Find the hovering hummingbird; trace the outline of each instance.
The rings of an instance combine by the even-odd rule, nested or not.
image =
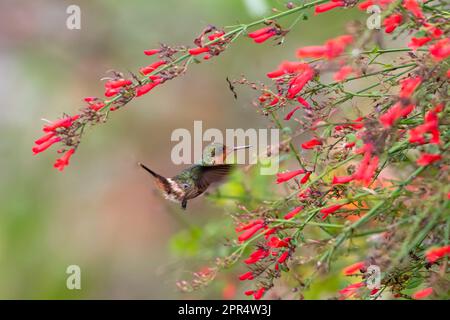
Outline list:
[[[182,171],[177,175],[171,178],[167,178],[160,175],[153,171],[140,162],[139,165],[154,177],[156,186],[162,191],[166,199],[181,203],[182,209],[186,209],[188,200],[195,198],[204,193],[211,184],[223,181],[229,174],[233,170],[234,164],[225,164],[226,157],[233,151],[250,147],[248,146],[237,147],[231,148],[224,145],[214,143],[209,145],[204,149],[202,163],[194,165]]]

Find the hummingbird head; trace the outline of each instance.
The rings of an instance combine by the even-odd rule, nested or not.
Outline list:
[[[212,143],[207,145],[203,151],[202,163],[205,165],[211,165],[224,164],[228,155],[237,150],[246,149],[250,147],[250,145],[239,146],[235,147],[230,147],[220,143]]]

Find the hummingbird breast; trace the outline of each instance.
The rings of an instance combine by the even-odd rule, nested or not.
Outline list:
[[[172,179],[171,178],[167,178],[170,187],[166,190],[164,190],[164,195],[166,199],[174,202],[178,202],[182,201],[185,196],[185,192],[179,185],[179,184]]]

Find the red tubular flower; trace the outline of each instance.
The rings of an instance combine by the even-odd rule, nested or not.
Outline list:
[[[388,111],[379,118],[381,124],[386,128],[388,128],[392,126],[398,119],[406,117],[411,112],[414,110],[414,105],[411,104],[405,107],[403,106],[401,102],[397,102],[396,104],[391,107]]]
[[[351,66],[343,66],[339,71],[334,74],[334,77],[333,77],[335,81],[339,81],[340,82],[345,80],[353,71],[353,70]]]
[[[257,262],[262,259],[263,259],[269,255],[269,251],[268,251],[264,249],[260,248],[253,252],[248,259],[247,259],[243,261],[247,264],[253,264]]]
[[[332,181],[332,185],[339,184],[345,184],[355,179],[354,178],[353,176],[334,176]]]
[[[284,263],[289,256],[289,251],[284,251],[281,255],[278,260],[278,263],[282,264],[283,263]]]
[[[54,137],[56,133],[54,132],[49,132],[49,133],[36,140],[35,139],[35,144],[40,145],[46,142],[50,139]]]
[[[416,50],[420,47],[421,47],[433,39],[429,38],[431,37],[424,37],[420,38],[412,37],[410,43],[409,41],[408,47],[415,51]]]
[[[301,109],[299,108],[301,107],[297,106],[293,109],[287,114],[286,115],[284,118],[284,120],[288,121],[288,120],[292,119],[291,118],[297,110]]]
[[[117,95],[119,92],[120,94],[120,89],[114,89],[108,88],[107,90],[106,88],[104,95],[107,97],[111,97]]]
[[[255,43],[263,43],[272,37],[276,35],[276,32],[274,31],[262,35],[253,39]]]
[[[418,291],[414,293],[411,297],[414,299],[418,300],[423,299],[429,296],[433,293],[433,288],[429,287]]]
[[[127,79],[118,79],[120,80],[110,81],[106,82],[105,85],[106,88],[115,89],[120,88],[124,86],[131,85],[132,83],[132,81]]]
[[[286,97],[289,99],[293,99],[303,88],[311,79],[313,79],[315,72],[312,68],[309,67],[309,68],[305,70],[300,74],[293,78],[289,83],[289,87],[288,92]]]
[[[300,181],[301,185],[302,184],[308,183],[306,182],[308,181],[311,174],[311,172],[306,172],[306,173],[302,179]]]
[[[383,24],[385,28],[385,32],[387,33],[391,33],[402,23],[403,19],[402,15],[400,14],[391,14],[391,15],[385,18],[383,22]]]
[[[57,129],[62,127],[67,128],[71,126],[73,122],[77,120],[79,117],[79,115],[74,115],[76,116],[69,117],[65,117],[58,120],[48,125],[44,126],[43,131],[46,132],[51,132],[56,130]]]
[[[152,82],[145,84],[141,86],[136,89],[136,97],[142,96],[150,91],[162,82],[158,81],[155,81],[153,82]]]
[[[279,184],[288,181],[298,175],[301,174],[305,173],[306,172],[302,169],[297,170],[283,173],[276,173],[277,179],[276,183]]]
[[[270,235],[271,235],[277,231],[277,230],[276,226],[275,228],[268,228],[264,233],[265,240],[266,239],[268,239]]]
[[[264,294],[266,289],[263,287],[259,289],[255,292],[254,293],[254,298],[257,300],[261,299]]]
[[[260,219],[255,220],[251,221],[250,222],[246,224],[242,224],[235,228],[236,232],[239,232],[250,229],[252,227],[257,224],[264,224],[264,220]]]
[[[426,166],[438,161],[442,159],[442,156],[439,154],[422,153],[416,163],[420,166]]]
[[[251,227],[238,237],[238,240],[242,242],[247,240],[250,238],[257,232],[262,228],[264,227],[264,224],[257,224]]]
[[[420,19],[424,19],[424,16],[421,8],[417,0],[403,0],[403,7],[407,10],[411,12],[416,18]]]
[[[288,213],[284,216],[284,219],[289,220],[291,219],[299,213],[303,208],[304,207],[301,206],[297,207]]]
[[[447,245],[447,246],[432,248],[428,249],[425,254],[425,256],[427,260],[429,263],[433,263],[442,258],[446,256],[450,255],[450,245]]]
[[[267,243],[268,246],[273,248],[277,248],[286,247],[290,244],[288,243],[290,239],[286,239],[282,240],[275,236],[272,236]]]
[[[301,145],[303,149],[312,149],[316,146],[324,144],[319,140],[320,139],[314,138],[306,142]]]
[[[156,54],[160,52],[162,50],[158,49],[150,49],[148,50],[144,50],[144,54],[148,56],[151,56]]]
[[[378,156],[374,156],[368,164],[363,176],[361,180],[362,180],[365,186],[368,187],[378,167],[379,162],[379,158]]]
[[[61,139],[60,137],[53,137],[51,138],[50,138],[46,141],[33,147],[32,150],[33,154],[35,155],[44,151],[54,144],[62,140]]]
[[[446,38],[437,42],[431,46],[430,45],[429,51],[435,61],[440,61],[450,56],[450,38]]]
[[[88,97],[85,97],[83,100],[88,103],[92,102],[96,100],[97,100],[97,98],[92,96]]]
[[[249,271],[239,276],[239,280],[243,281],[248,280],[253,280],[254,278],[254,277],[251,271]]]
[[[161,66],[167,63],[167,62],[163,60],[160,60],[153,63],[148,66],[141,68],[140,71],[143,75],[146,75],[154,71],[160,67]]]
[[[308,108],[310,108],[310,104],[304,99],[302,97],[298,96],[297,99],[297,101],[305,107]]]
[[[323,215],[322,216],[322,220],[325,220],[328,215],[335,212],[336,211],[340,209],[343,205],[344,204],[335,204],[337,205],[333,205],[320,210],[320,211]]]
[[[400,92],[399,94],[400,98],[410,98],[413,93],[421,83],[422,82],[422,78],[418,76],[417,77],[411,78],[406,78],[400,81],[401,87]]]
[[[315,6],[315,14],[317,14],[325,12],[333,9],[337,7],[341,7],[345,6],[345,5],[344,1],[333,1]]]
[[[358,5],[358,8],[361,10],[366,11],[370,6],[375,5],[381,6],[383,8],[394,1],[395,0],[366,0]]]
[[[58,169],[59,171],[63,171],[65,167],[69,165],[69,161],[72,155],[74,154],[75,150],[76,149],[69,149],[64,155],[55,161],[57,162],[54,163],[54,167]]]
[[[243,293],[247,296],[253,295],[255,291],[253,290],[248,290]]]
[[[207,47],[196,47],[198,48],[193,48],[188,50],[189,54],[194,56],[197,55],[204,53],[209,52],[209,48]]]
[[[98,103],[89,104],[89,108],[93,110],[93,111],[97,111],[101,109],[105,106],[105,103],[101,102],[96,102]]]
[[[277,69],[271,72],[267,73],[267,77],[272,78],[277,78],[282,76],[286,74],[290,74],[297,73],[304,70],[309,68],[309,65],[299,62],[283,61],[278,67]]]
[[[339,293],[344,299],[349,298],[356,294],[358,290],[359,289],[365,286],[364,282],[358,282],[360,283],[351,284],[339,291]]]
[[[297,50],[297,57],[302,58],[320,58],[324,57],[327,53],[329,49],[325,46],[306,46],[308,47],[304,47]]]
[[[257,38],[265,34],[272,32],[274,29],[273,27],[267,26],[269,27],[265,27],[252,32],[248,34],[249,37],[253,39]]]
[[[343,274],[347,276],[352,275],[357,272],[365,268],[365,262],[361,262],[363,261],[359,262],[358,262],[346,267],[342,270]]]
[[[213,41],[218,38],[222,37],[225,33],[224,31],[216,31],[216,32],[210,35],[208,35],[208,39],[211,41]]]

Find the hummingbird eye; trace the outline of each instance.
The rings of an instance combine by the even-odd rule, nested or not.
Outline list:
[[[187,189],[189,186],[189,184],[182,184],[183,189]]]

